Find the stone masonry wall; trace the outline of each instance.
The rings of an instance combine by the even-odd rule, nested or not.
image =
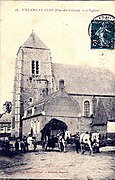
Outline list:
[[[22,64],[22,80],[21,87],[22,85],[21,92],[22,100],[24,103],[24,107],[25,109],[29,105],[29,97],[30,99],[31,97],[34,102],[38,100],[41,96],[42,98],[42,92],[43,88],[48,88],[49,95],[53,90],[52,83],[52,77],[51,60],[51,55],[49,50],[40,49],[22,48],[23,49],[19,51],[18,55],[18,59],[23,59]],[[36,76],[32,76],[31,67],[32,60],[39,61],[40,63],[40,74]]]

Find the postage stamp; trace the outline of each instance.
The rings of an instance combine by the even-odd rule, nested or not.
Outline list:
[[[96,16],[91,22],[89,25],[88,32],[91,39],[91,49],[114,49],[115,45],[115,17],[113,15],[107,14],[103,14]]]

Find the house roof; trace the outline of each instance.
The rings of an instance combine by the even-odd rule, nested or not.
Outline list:
[[[108,120],[113,121],[115,121],[115,98],[103,98],[105,99],[100,98],[103,104],[104,108],[105,109]]]
[[[53,93],[48,95],[47,96],[42,98],[37,101],[32,103],[31,105],[26,108],[29,109],[29,108],[39,104],[40,105],[42,105],[46,103],[47,103],[53,96],[54,98],[57,93],[57,91]]]
[[[100,98],[96,109],[95,117],[93,121],[92,125],[98,125],[107,124],[107,121],[110,121],[115,122],[115,98]]]
[[[10,113],[6,113],[1,116],[3,117],[0,117],[0,123],[7,122],[11,122],[11,114]]]
[[[59,100],[60,98],[66,100],[67,104],[69,102],[73,102],[73,104],[77,107],[79,108],[75,110],[78,110],[80,113],[80,110],[78,102],[73,98],[69,95],[67,93],[65,90],[59,90],[47,96],[42,99],[37,101],[29,106],[28,106],[27,110],[33,107],[36,107],[37,109],[37,110],[34,114],[34,115],[27,114],[26,117],[22,118],[24,119],[28,119],[26,118],[32,117],[38,115],[39,115],[43,112],[41,111],[44,111],[46,107],[47,109],[47,106],[50,106],[47,104],[53,101],[51,100],[57,99]]]
[[[29,106],[27,108],[28,110],[31,106],[32,107],[39,104],[39,105],[43,105],[50,101],[51,99],[57,97],[57,96],[60,97],[65,97],[69,98],[73,101],[77,103],[77,101],[69,95],[68,94],[65,90],[65,88],[63,91],[59,90],[51,94],[46,96],[47,97],[44,97],[33,103]]]
[[[53,70],[56,83],[57,87],[58,87],[59,78],[60,79],[64,79],[65,83],[65,88],[68,93],[73,93],[78,94],[76,93],[86,94],[105,95],[115,95],[115,74],[114,74],[110,71],[107,69],[96,68],[92,68],[88,67],[71,65],[65,64],[61,64],[53,63]]]
[[[44,49],[48,49],[46,45],[40,40],[34,32],[32,32],[28,38],[22,46],[23,47],[31,48]]]
[[[4,114],[6,113],[1,113],[0,115],[0,119]]]

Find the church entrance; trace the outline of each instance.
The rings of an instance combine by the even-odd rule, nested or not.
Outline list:
[[[51,147],[52,149],[55,148],[56,144],[57,142],[58,144],[58,140],[57,136],[60,134],[64,135],[64,134],[68,127],[67,127],[66,123],[65,123],[62,121],[55,118],[54,118],[50,120],[44,127],[41,131],[42,135],[42,141],[43,149],[45,149],[46,151],[47,147]]]

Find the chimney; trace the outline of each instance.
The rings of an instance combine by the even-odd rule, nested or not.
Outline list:
[[[59,81],[59,90],[63,91],[64,87],[64,81],[65,80],[61,79]]]

